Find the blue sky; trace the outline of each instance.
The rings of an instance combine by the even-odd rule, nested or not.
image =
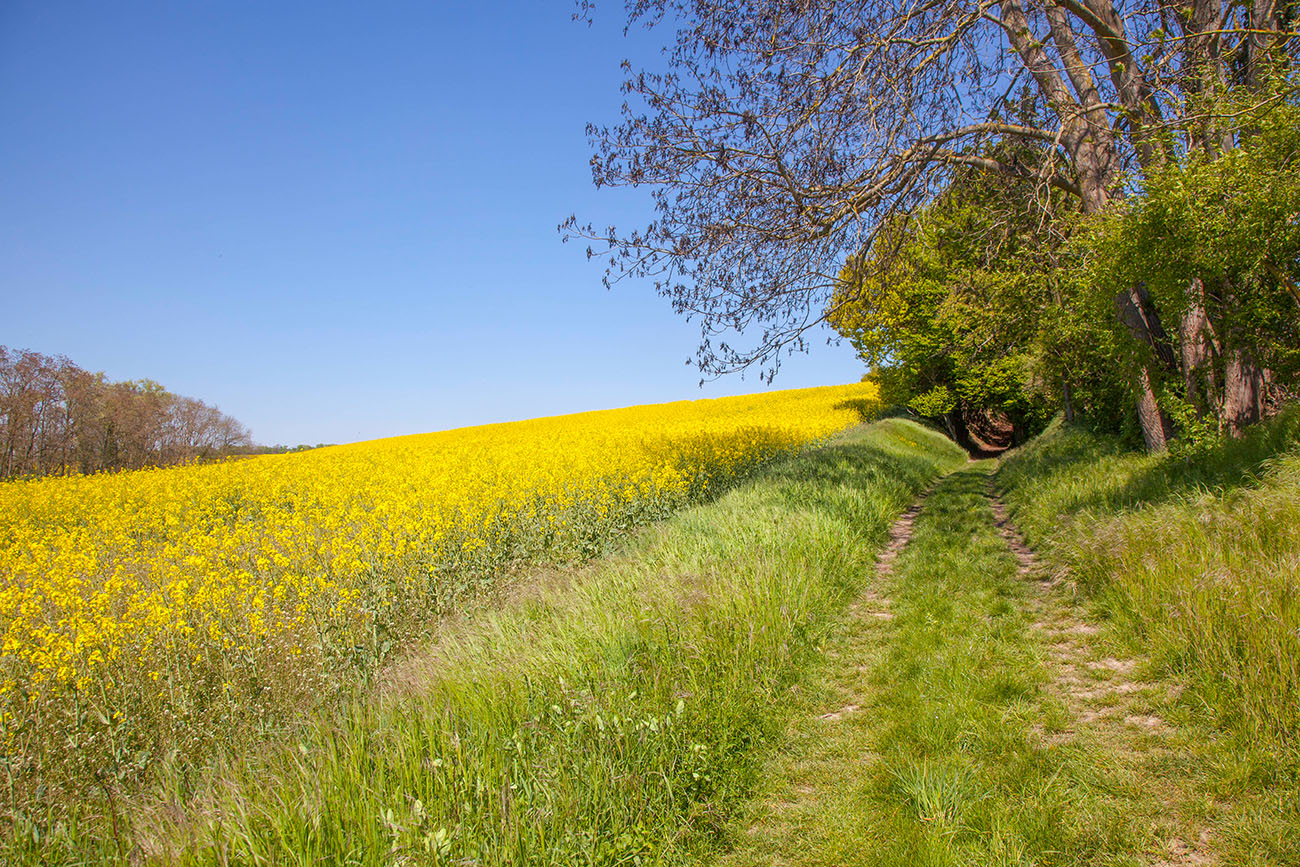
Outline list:
[[[660,34],[622,34],[621,3],[602,3],[594,27],[571,22],[569,0],[545,2],[74,2],[3,0],[0,17],[0,344],[62,355],[116,379],[152,377],[171,390],[213,402],[248,425],[261,443],[340,442],[566,412],[761,390],[757,372],[697,387],[699,372],[683,363],[699,341],[697,331],[643,284],[603,288],[599,264],[585,260],[583,244],[561,244],[555,226],[571,212],[598,224],[641,225],[650,214],[644,193],[593,189],[584,124],[617,121],[621,59],[654,63]],[[818,345],[784,363],[775,388],[854,382],[863,371],[849,347]]]

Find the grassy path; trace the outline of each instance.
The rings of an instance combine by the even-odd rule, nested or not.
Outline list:
[[[1173,697],[1163,684],[1142,678],[1142,661],[1119,656],[1040,571],[991,493],[989,461],[962,468],[940,482],[915,518],[914,535],[894,560],[887,551],[875,579],[852,607],[826,647],[820,676],[796,697],[800,707],[782,750],[767,763],[766,789],[737,828],[726,865],[797,864],[804,865],[1111,864],[1184,865],[1217,863],[1207,817],[1182,782],[1191,752],[1165,717]]]

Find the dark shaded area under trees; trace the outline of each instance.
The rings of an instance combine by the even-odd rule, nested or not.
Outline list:
[[[0,346],[0,480],[73,471],[84,473],[168,465],[244,453],[250,448],[250,433],[241,423],[202,401],[170,393],[151,380],[111,382],[101,373],[89,373],[68,359]]]
[[[784,352],[803,349],[809,329],[826,321],[853,342],[890,399],[941,424],[969,446],[971,429],[1019,442],[1057,411],[1141,438],[1149,449],[1192,448],[1223,435],[1237,435],[1291,395],[1300,367],[1300,126],[1296,66],[1298,3],[1272,0],[942,0],[923,4],[838,0],[629,0],[628,25],[672,29],[661,72],[626,70],[624,119],[613,128],[591,127],[595,184],[649,188],[655,217],[638,231],[564,223],[565,237],[591,240],[589,255],[607,257],[606,282],[645,277],[702,331],[696,362],[707,376],[760,365],[770,380]]]

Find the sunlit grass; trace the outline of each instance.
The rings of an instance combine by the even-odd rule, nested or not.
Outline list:
[[[1157,670],[1187,686],[1181,700],[1183,722],[1202,754],[1201,785],[1227,808],[1225,851],[1254,863],[1285,863],[1300,846],[1300,662],[1300,409],[1295,408],[1253,430],[1244,440],[1227,443],[1192,460],[1125,452],[1110,440],[1076,429],[1055,429],[1007,460],[998,476],[1019,523],[1112,627],[1111,633],[1137,652],[1149,656]]]
[[[440,863],[615,864],[679,860],[709,848],[753,782],[756,756],[780,728],[785,698],[837,609],[858,590],[890,521],[942,467],[964,461],[962,453],[939,437],[907,423],[890,422],[784,465],[711,505],[682,512],[619,557],[607,559],[448,631],[406,667],[380,701],[362,701],[340,718],[304,734],[302,745],[261,757],[235,756],[207,797],[156,811],[139,833],[148,850],[164,860],[185,856],[199,862],[293,859],[316,863],[385,863],[403,857]]]
[[[914,535],[887,579],[876,584],[860,604],[867,609],[886,608],[889,618],[852,613],[837,625],[811,689],[803,693],[784,747],[769,760],[765,797],[753,804],[733,835],[735,850],[721,862],[729,867],[780,865],[934,865],[1032,865],[1137,864],[1158,847],[1150,820],[1160,807],[1118,768],[1111,749],[1085,733],[1065,739],[1059,732],[1077,725],[1055,688],[1056,673],[1042,633],[1034,627],[1034,597],[1043,592],[1018,572],[1017,561],[995,530],[985,493],[988,465],[963,468],[938,484],[918,517]],[[853,713],[824,714],[849,702]]]
[[[1231,442],[1192,461],[1120,451],[1110,440],[1075,429],[1055,430],[1007,460],[998,476],[1013,512],[1027,535],[1052,552],[1082,590],[1101,601],[1110,617],[1122,618],[1138,640],[1160,655],[1167,665],[1192,676],[1206,701],[1225,719],[1257,736],[1291,741],[1300,730],[1300,411],[1293,410],[1254,431],[1245,441]]]

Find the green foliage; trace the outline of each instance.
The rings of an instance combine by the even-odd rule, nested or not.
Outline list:
[[[930,206],[907,219],[889,224],[873,245],[847,264],[827,318],[873,369],[885,402],[906,406],[931,419],[952,411],[1002,415],[1016,425],[1022,437],[1041,427],[1063,401],[1067,383],[1077,406],[1111,410],[1114,399],[1096,400],[1107,388],[1093,385],[1115,378],[1105,361],[1107,338],[1075,301],[1076,285],[1061,278],[1059,260],[1073,220],[1074,205],[1058,192],[1036,196],[1028,187],[1012,185],[976,169],[958,171],[943,194]]]
[[[956,408],[956,402],[950,389],[945,385],[939,385],[922,394],[917,395],[908,402],[908,406],[920,416],[933,418],[942,416]]]
[[[1207,108],[1221,128],[1215,148],[1194,147],[1130,180],[1137,190],[1108,212],[1084,218],[1070,201],[970,169],[959,170],[931,205],[887,225],[873,244],[846,265],[827,318],[876,373],[885,400],[927,414],[963,410],[1002,414],[1028,431],[1041,427],[1052,413],[1065,407],[1089,416],[1098,429],[1137,437],[1134,403],[1139,363],[1146,368],[1184,442],[1173,447],[1184,457],[1212,444],[1223,424],[1227,357],[1239,357],[1272,373],[1274,383],[1293,381],[1300,370],[1300,108],[1285,82],[1272,85],[1271,95],[1217,96]],[[1156,361],[1150,346],[1138,343],[1116,317],[1116,296],[1144,285],[1176,358],[1181,345],[1180,322],[1191,309],[1203,310],[1209,324],[1202,330],[1212,365],[1199,394],[1188,394],[1177,364]]]
[[[1231,133],[1235,145],[1219,153],[1197,149],[1146,174],[1142,192],[1092,221],[1078,239],[1084,280],[1098,291],[1097,307],[1102,309],[1116,292],[1141,282],[1149,289],[1162,316],[1176,327],[1179,318],[1195,305],[1204,305],[1221,349],[1244,346],[1263,365],[1285,380],[1300,371],[1300,217],[1300,105],[1281,97],[1271,110],[1246,114]],[[1218,110],[1228,114],[1246,109],[1229,101]]]
[[[1222,442],[1223,436],[1213,415],[1198,413],[1195,407],[1176,389],[1166,384],[1160,396],[1160,405],[1170,417],[1179,432],[1179,437],[1169,443],[1169,453],[1174,457],[1191,461],[1206,457]]]

